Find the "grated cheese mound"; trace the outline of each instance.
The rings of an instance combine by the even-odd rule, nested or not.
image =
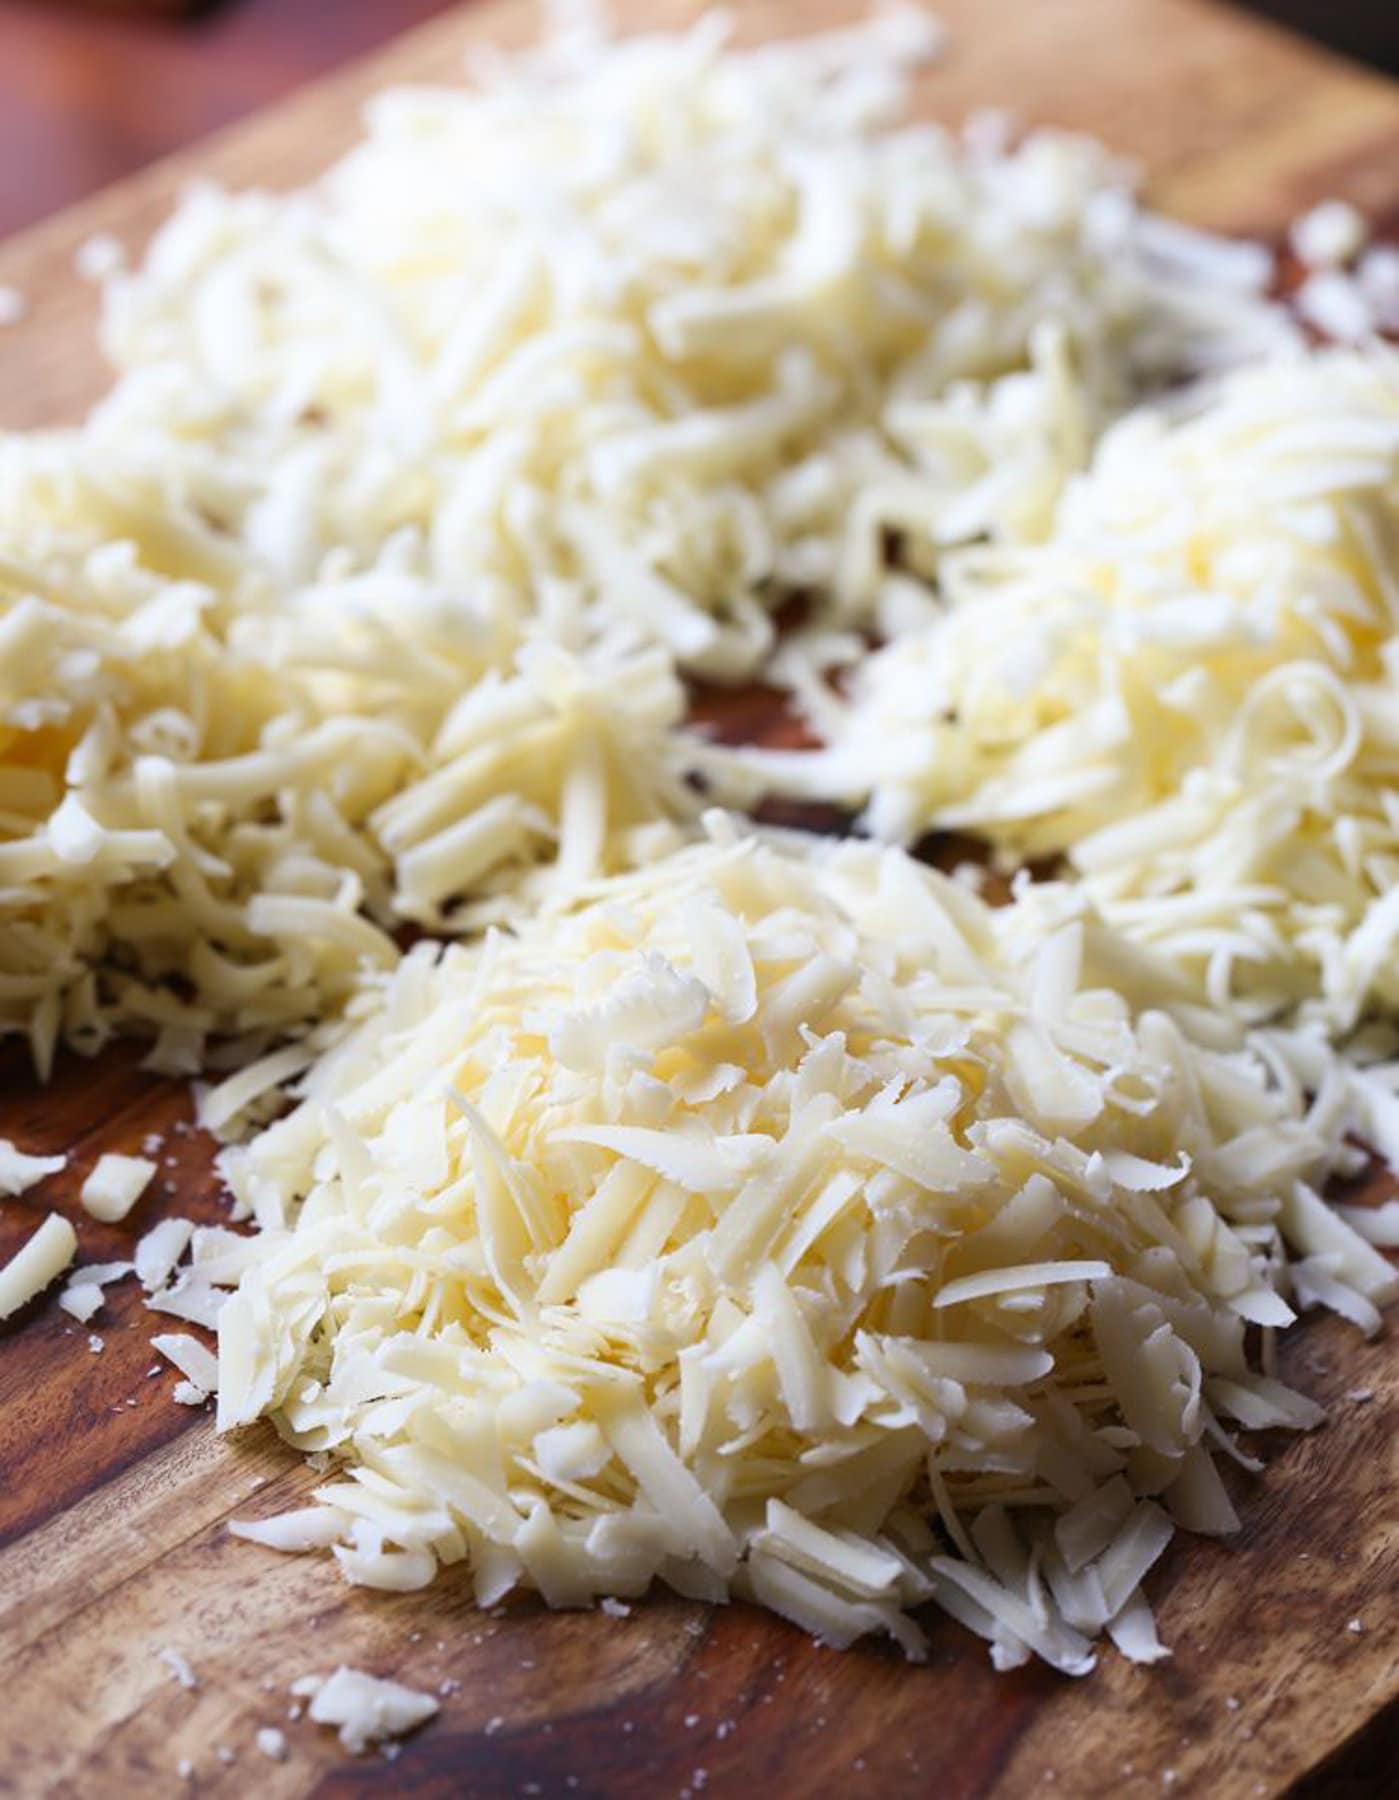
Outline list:
[[[389,90],[370,102],[365,139],[311,187],[287,196],[196,186],[157,236],[140,269],[117,271],[107,286],[103,342],[122,378],[89,427],[94,445],[140,456],[152,479],[231,531],[285,584],[315,581],[327,551],[368,572],[393,540],[416,575],[487,597],[498,625],[515,633],[560,599],[598,625],[623,620],[689,670],[722,680],[750,678],[773,647],[773,613],[795,594],[816,595],[819,627],[837,630],[928,604],[926,577],[947,543],[1036,532],[1100,426],[1146,388],[1294,341],[1295,329],[1265,297],[1273,259],[1260,245],[1226,243],[1139,211],[1129,171],[1091,140],[1040,130],[1018,143],[984,119],[961,139],[932,124],[902,125],[915,78],[942,38],[929,15],[907,6],[846,31],[740,52],[725,43],[732,21],[716,12],[683,33],[612,40],[596,29],[567,32],[536,53],[480,60],[474,86]],[[881,544],[890,531],[904,539],[903,571],[891,570]]]
[[[151,1065],[170,1073],[197,1073],[210,1034],[229,1036],[244,1061],[270,1039],[335,1013],[355,990],[362,968],[396,961],[395,925],[458,930],[630,861],[635,835],[689,809],[667,737],[684,700],[667,658],[614,636],[573,651],[565,624],[501,655],[486,599],[427,583],[396,568],[392,547],[363,575],[330,572],[295,593],[280,592],[234,547],[121,463],[101,468],[90,445],[19,437],[0,442],[0,1032],[24,1033],[43,1073],[61,1036],[88,1053],[119,1031],[152,1037]]]
[[[1104,1630],[1131,1656],[1160,1656],[1140,1585],[1177,1525],[1226,1532],[1237,1523],[1213,1456],[1237,1454],[1224,1420],[1308,1427],[1321,1411],[1250,1365],[1245,1333],[1294,1318],[1289,1256],[1314,1275],[1305,1295],[1362,1317],[1397,1286],[1387,1262],[1317,1197],[1329,1173],[1364,1161],[1344,1140],[1364,1077],[1336,1064],[1311,1108],[1295,1073],[1331,1064],[1319,1034],[1273,1032],[1263,1044],[1188,1004],[1170,969],[1107,930],[1070,887],[1029,887],[999,910],[891,848],[743,835],[715,813],[706,840],[472,947],[416,946],[358,1027],[302,1079],[295,1108],[222,1156],[223,1176],[261,1226],[256,1255],[219,1315],[219,1426],[226,1431],[268,1415],[291,1445],[338,1459],[311,1512],[241,1525],[241,1534],[292,1552],[328,1544],[349,1582],[408,1592],[464,1560],[482,1606],[524,1584],[558,1607],[642,1594],[654,1578],[710,1601],[744,1593],[836,1645],[885,1631],[918,1657],[925,1639],[906,1609],[932,1599],[990,1640],[998,1667],[1036,1656],[1083,1674]]]
[[[42,1074],[61,1039],[90,1054],[119,1032],[150,1037],[152,1068],[198,1074],[211,1037],[233,1063],[340,1014],[367,968],[392,966],[397,927],[464,932],[659,852],[666,822],[691,813],[673,732],[685,709],[677,668],[725,680],[766,673],[809,699],[863,630],[900,631],[927,620],[944,552],[969,540],[1034,541],[1101,428],[1144,391],[1292,343],[1296,331],[1265,297],[1273,260],[1261,247],[1212,239],[1139,210],[1128,173],[1091,141],[1040,131],[1017,143],[984,119],[962,138],[898,121],[940,32],[926,14],[904,9],[850,30],[743,53],[716,15],[685,33],[612,41],[591,26],[481,71],[478,86],[381,94],[362,143],[309,190],[288,196],[192,191],[134,269],[118,244],[87,246],[83,265],[107,281],[105,340],[120,374],[111,395],[78,431],[0,438],[0,1034],[25,1035]],[[804,631],[778,649],[773,616],[795,595],[809,603]]]
[[[877,836],[908,841],[931,829],[967,830],[993,842],[1009,866],[1061,853],[1109,920],[1194,972],[1213,1003],[1255,1018],[1293,1008],[1343,1034],[1368,1012],[1399,1007],[1399,764],[1399,352],[1379,345],[1364,353],[1329,351],[1236,373],[1213,398],[1131,415],[1103,438],[1091,471],[1068,489],[1048,541],[1032,547],[969,550],[944,568],[945,615],[893,644],[854,674],[849,704],[829,696],[821,720],[830,748],[810,755],[736,752],[725,759],[758,784],[870,802],[866,823]]]

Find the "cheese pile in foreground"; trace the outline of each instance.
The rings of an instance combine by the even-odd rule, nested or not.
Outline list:
[[[1317,1196],[1329,1172],[1356,1166],[1342,1134],[1361,1119],[1358,1086],[1312,1034],[1246,1038],[1182,1005],[1168,972],[1104,928],[1070,887],[1031,888],[999,910],[891,848],[740,836],[725,815],[710,815],[710,840],[593,890],[586,903],[469,948],[417,947],[384,989],[381,1004],[301,1082],[299,1105],[221,1161],[228,1183],[261,1225],[257,1257],[220,1313],[219,1422],[227,1430],[268,1414],[291,1444],[341,1459],[311,1510],[241,1529],[284,1550],[328,1545],[351,1582],[409,1591],[465,1557],[482,1605],[526,1584],[557,1606],[643,1592],[654,1577],[701,1598],[746,1594],[835,1644],[886,1631],[917,1657],[925,1639],[906,1609],[932,1599],[989,1639],[999,1667],[1036,1655],[1083,1674],[1103,1630],[1134,1658],[1162,1655],[1140,1584],[1177,1526],[1222,1533],[1237,1523],[1214,1462],[1238,1451],[1225,1424],[1310,1426],[1321,1411],[1249,1363],[1246,1330],[1287,1325],[1297,1303],[1323,1298],[1372,1328],[1396,1281],[1387,1263]]]
[[[103,343],[122,375],[89,432],[231,531],[287,583],[313,581],[328,551],[368,570],[397,533],[414,573],[482,596],[518,632],[549,603],[610,627],[622,619],[691,670],[722,679],[751,677],[772,651],[772,615],[793,593],[816,597],[819,621],[838,628],[916,609],[943,543],[1041,532],[1060,486],[1104,423],[1146,389],[1295,341],[1295,327],[1264,298],[1274,265],[1265,248],[1209,238],[1138,210],[1129,173],[1093,141],[1044,130],[1015,146],[996,120],[980,120],[965,142],[933,125],[903,123],[913,80],[942,35],[926,12],[905,7],[850,30],[743,52],[726,45],[733,20],[711,14],[685,33],[613,40],[582,29],[524,56],[480,58],[473,88],[393,89],[370,103],[367,138],[309,189],[287,196],[196,188],[161,230],[141,268],[108,284]],[[889,530],[905,539],[902,573],[882,554]]]
[[[1379,344],[1364,351],[1319,353],[1235,373],[1216,394],[1130,415],[1102,439],[1090,472],[1069,485],[1049,538],[1039,545],[968,550],[943,567],[944,614],[870,659],[854,673],[849,703],[827,694],[819,716],[831,748],[810,756],[736,752],[732,758],[761,782],[821,796],[871,797],[866,820],[876,836],[908,840],[932,828],[968,829],[998,846],[1010,866],[1061,852],[1107,918],[1196,973],[1214,1004],[1257,1018],[1296,1007],[1343,1035],[1369,1012],[1399,1003],[1399,352]]]

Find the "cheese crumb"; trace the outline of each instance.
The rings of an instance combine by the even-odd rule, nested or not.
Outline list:
[[[90,236],[79,245],[74,256],[74,269],[81,279],[91,282],[104,282],[123,269],[125,262],[125,251],[120,241],[112,233],[100,232]]]
[[[156,1172],[156,1164],[148,1159],[104,1152],[83,1183],[80,1193],[81,1203],[91,1216],[100,1221],[110,1223],[124,1219],[135,1205]]]
[[[256,1745],[260,1752],[270,1760],[281,1762],[287,1759],[289,1752],[286,1736],[282,1731],[274,1727],[261,1727],[256,1734]]]
[[[1066,493],[1044,540],[1014,549],[971,548],[945,571],[943,613],[862,662],[828,725],[828,748],[812,752],[710,752],[704,766],[747,788],[868,803],[863,822],[874,837],[910,842],[930,830],[972,830],[993,843],[1005,867],[1062,855],[1107,919],[1194,980],[1196,1001],[1253,1020],[1294,1017],[1344,1037],[1366,1013],[1399,1003],[1399,963],[1391,953],[1399,914],[1387,871],[1399,844],[1389,768],[1389,721],[1399,703],[1399,645],[1391,603],[1393,537],[1399,529],[1399,356],[1390,347],[1279,359],[1233,375],[1207,393],[1129,417],[1099,441],[1090,471]]]
[[[319,1678],[308,1709],[311,1720],[336,1727],[342,1746],[355,1755],[385,1740],[402,1735],[435,1715],[440,1708],[437,1699],[402,1685],[341,1665],[329,1677]]]

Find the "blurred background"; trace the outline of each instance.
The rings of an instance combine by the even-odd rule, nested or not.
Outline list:
[[[144,164],[227,123],[462,0],[0,0],[0,236],[6,235]],[[1399,75],[1399,0],[1249,0],[1249,8],[1307,33],[1332,47]]]

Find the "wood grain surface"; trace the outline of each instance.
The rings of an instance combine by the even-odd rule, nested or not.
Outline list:
[[[452,0],[0,0],[0,236],[7,235],[249,113],[446,9]],[[1399,7],[1394,0],[1232,0],[1296,27],[1368,64],[1399,75]]]
[[[446,10],[446,0],[75,0],[0,0],[0,235],[6,235],[279,98],[300,84]]]
[[[482,1617],[450,1574],[424,1596],[351,1591],[321,1559],[282,1559],[228,1536],[227,1518],[280,1510],[314,1480],[267,1430],[218,1441],[206,1416],[172,1403],[173,1371],[152,1375],[151,1315],[125,1283],[90,1326],[76,1326],[48,1296],[0,1329],[0,1794],[77,1796],[189,1792],[175,1771],[189,1757],[199,1794],[740,1795],[755,1787],[798,1795],[1271,1795],[1311,1774],[1307,1793],[1380,1792],[1395,1774],[1391,1726],[1399,1699],[1399,1536],[1395,1516],[1399,1360],[1388,1338],[1368,1344],[1335,1320],[1304,1326],[1283,1347],[1284,1373],[1333,1409],[1323,1432],[1265,1445],[1269,1470],[1237,1489],[1245,1530],[1229,1545],[1178,1542],[1151,1582],[1173,1661],[1147,1672],[1108,1654],[1092,1679],[1075,1684],[1039,1668],[994,1676],[979,1642],[935,1616],[932,1661],[917,1670],[877,1647],[837,1655],[744,1606],[711,1611],[660,1593],[626,1617],[549,1613],[527,1599]],[[1300,205],[1342,191],[1383,219],[1399,219],[1399,89],[1203,0],[943,0],[957,48],[919,94],[928,113],[953,120],[978,104],[1010,104],[1024,116],[1092,130],[1144,160],[1161,204],[1208,223],[1275,235]],[[92,297],[72,275],[73,248],[92,230],[114,230],[135,250],[193,171],[280,186],[305,179],[353,135],[357,102],[382,80],[450,76],[469,41],[521,41],[535,26],[531,10],[507,6],[446,18],[266,118],[125,184],[0,249],[0,278],[30,295],[30,318],[0,337],[0,422],[37,425],[74,417],[102,388]],[[36,1088],[16,1052],[0,1059],[0,1130],[30,1150],[71,1152],[67,1170],[0,1210],[0,1256],[9,1254],[50,1206],[75,1218],[84,1261],[120,1256],[161,1215],[222,1216],[208,1143],[190,1128],[187,1096],[118,1050],[90,1064],[66,1059],[49,1088]],[[443,1692],[441,1717],[389,1758],[347,1759],[329,1733],[288,1716],[290,1680],[344,1661]],[[136,1151],[152,1131],[161,1137],[159,1178],[123,1225],[99,1228],[76,1205],[81,1178],[102,1150]],[[742,29],[753,37],[845,16],[836,0],[744,7]],[[728,730],[767,730],[771,711],[753,695],[719,709]],[[156,1653],[169,1646],[191,1660],[201,1685],[184,1690]],[[263,1724],[287,1733],[288,1760],[266,1760],[253,1741]],[[652,22],[690,9],[637,2],[623,13]]]

